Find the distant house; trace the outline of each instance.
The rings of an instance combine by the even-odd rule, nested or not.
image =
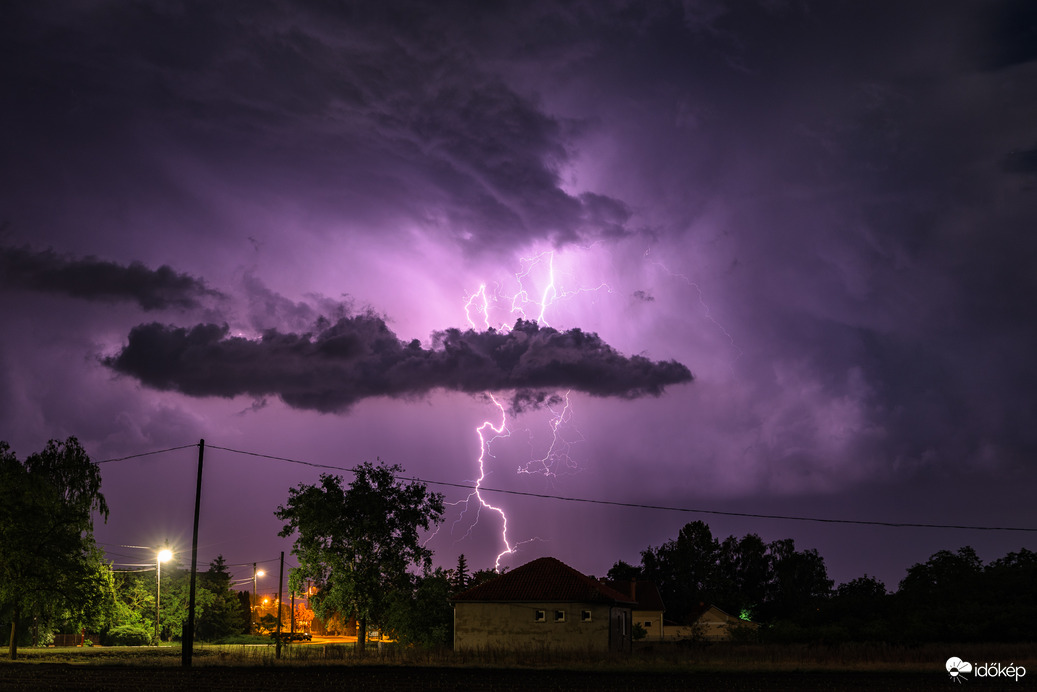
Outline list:
[[[639,624],[646,630],[646,641],[661,641],[664,637],[664,621],[663,616],[665,609],[661,596],[653,581],[641,580],[630,580],[628,581],[602,581],[609,587],[629,597],[635,604],[632,610],[632,617],[634,624]]]
[[[744,627],[754,629],[759,627],[758,623],[740,619],[727,613],[716,606],[711,604],[702,604],[698,610],[693,616],[691,625],[680,625],[668,624],[666,634],[668,639],[698,639],[710,641],[721,641],[730,639],[732,629]]]
[[[544,557],[533,561],[454,596],[454,651],[486,649],[540,649],[574,651],[629,651],[631,647],[632,607],[636,604],[629,597],[583,574],[554,558]]]

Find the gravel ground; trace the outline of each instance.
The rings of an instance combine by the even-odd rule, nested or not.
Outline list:
[[[688,673],[586,672],[550,670],[388,666],[200,667],[191,668],[11,662],[0,664],[0,687],[1,691],[154,692],[189,690],[231,692],[254,692],[265,690],[404,692],[412,690],[429,691],[462,690],[466,692],[572,690],[665,692],[671,690],[787,690],[791,691],[832,690],[954,690],[952,680],[937,671],[930,673],[757,673]],[[1023,690],[1030,686],[1027,680],[1000,683],[977,679],[968,681],[972,690]]]

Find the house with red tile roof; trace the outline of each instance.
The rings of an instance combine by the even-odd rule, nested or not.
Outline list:
[[[636,604],[630,597],[574,569],[554,558],[544,557],[525,564],[457,595],[453,598],[454,616],[454,651],[489,649],[523,650],[534,649],[599,652],[631,650],[632,607]]]
[[[632,617],[634,625],[641,625],[646,633],[645,641],[662,641],[665,637],[663,613],[665,609],[660,593],[653,581],[633,579],[628,581],[602,581],[605,585],[629,597],[635,604],[632,610]]]

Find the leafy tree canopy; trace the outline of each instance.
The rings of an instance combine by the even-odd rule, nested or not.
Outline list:
[[[93,516],[95,511],[107,520],[108,508],[102,493],[100,471],[73,436],[64,441],[51,440],[43,451],[32,455],[21,464],[5,442],[0,442],[0,608],[11,614],[10,659],[17,656],[18,629],[21,618],[30,613],[82,624],[98,617],[102,610],[114,608],[112,576],[93,538]]]
[[[385,628],[392,632],[393,638],[405,645],[415,645],[430,649],[452,646],[453,636],[453,611],[450,600],[454,585],[448,572],[438,569],[433,573],[413,578],[413,587],[408,590],[397,590],[391,597],[386,619]]]
[[[409,569],[416,565],[426,574],[431,568],[432,552],[421,544],[420,532],[439,522],[443,513],[443,496],[429,491],[423,483],[397,480],[403,467],[365,462],[354,469],[354,481],[346,488],[341,477],[324,474],[317,485],[302,484],[290,489],[287,503],[276,510],[275,515],[285,523],[280,536],[296,535],[293,552],[301,565],[290,574],[290,587],[301,592],[308,579],[318,590],[310,602],[315,612],[324,619],[336,614],[355,615],[359,624],[358,636],[361,652],[365,646],[367,622],[377,622],[385,616],[389,596],[397,590],[410,588]]]

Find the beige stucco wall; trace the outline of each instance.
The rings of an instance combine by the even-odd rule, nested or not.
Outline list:
[[[666,639],[695,639],[720,641],[730,639],[732,628],[758,628],[758,623],[744,621],[724,613],[715,607],[711,607],[691,626],[671,626],[666,629]]]
[[[646,629],[647,635],[644,641],[657,641],[663,639],[664,634],[663,623],[663,615],[661,611],[645,611],[633,610],[633,623],[642,625]]]
[[[572,603],[498,603],[461,601],[454,604],[454,651],[486,649],[539,649],[581,651],[608,651],[610,606]],[[556,622],[554,615],[555,610],[565,611],[565,622]],[[534,617],[537,610],[545,610],[546,620],[538,623]],[[583,621],[581,615],[583,610],[590,610],[591,621]]]

